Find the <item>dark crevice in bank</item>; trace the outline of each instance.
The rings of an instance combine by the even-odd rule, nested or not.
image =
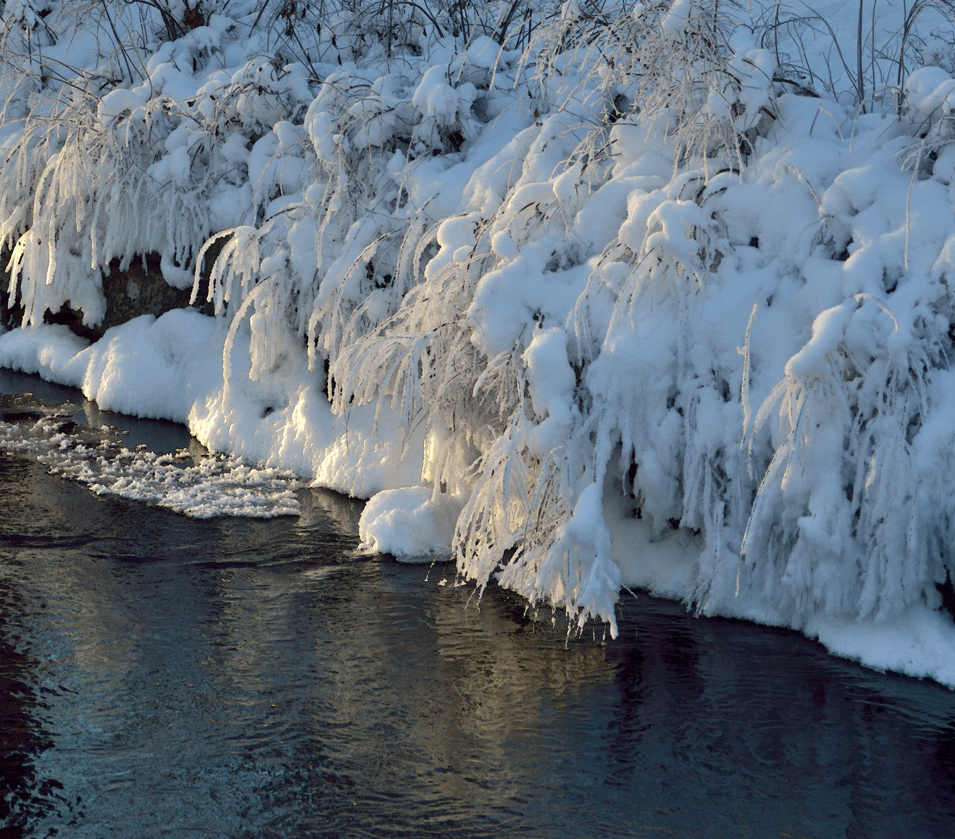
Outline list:
[[[118,258],[109,263],[109,269],[101,273],[101,286],[106,304],[105,314],[100,322],[92,325],[84,323],[83,312],[66,305],[55,312],[44,312],[44,324],[65,324],[74,334],[93,342],[99,340],[107,330],[145,314],[159,316],[174,309],[193,308],[207,315],[213,315],[213,305],[205,300],[211,267],[223,246],[217,241],[207,253],[201,274],[196,304],[190,304],[193,289],[177,289],[166,282],[161,271],[161,255],[154,253],[135,257],[124,271]],[[18,286],[15,295],[9,295],[10,275],[6,269],[10,262],[11,251],[3,247],[0,251],[0,281],[5,291],[0,296],[0,321],[8,330],[23,325],[24,309]]]

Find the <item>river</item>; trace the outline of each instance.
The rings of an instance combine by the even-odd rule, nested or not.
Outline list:
[[[620,638],[605,645],[589,636],[566,643],[563,628],[528,616],[518,599],[493,588],[478,602],[471,587],[455,586],[451,568],[411,566],[356,555],[359,503],[319,489],[298,488],[299,515],[265,519],[219,517],[200,521],[150,505],[92,493],[82,484],[53,475],[38,460],[7,450],[0,462],[0,837],[704,837],[951,837],[955,830],[955,693],[932,683],[878,673],[838,659],[798,634],[735,621],[693,618],[679,605],[640,594],[621,601]],[[184,428],[109,415],[130,441],[167,452],[190,443]],[[82,398],[29,377],[2,373],[0,390],[35,390],[52,402]],[[76,414],[87,423],[94,405]]]

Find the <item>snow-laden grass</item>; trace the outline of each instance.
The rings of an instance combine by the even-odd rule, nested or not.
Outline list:
[[[949,2],[741,3],[667,0],[618,6],[586,4],[346,4],[250,0],[48,3],[5,2],[0,238],[12,251],[10,298],[23,304],[23,329],[0,338],[0,360],[135,403],[146,387],[128,375],[117,388],[123,354],[73,350],[35,325],[67,303],[94,324],[105,311],[99,272],[111,259],[158,251],[167,280],[212,303],[221,325],[208,343],[223,354],[195,361],[176,346],[155,354],[183,377],[204,365],[217,369],[201,386],[188,379],[169,410],[209,443],[281,464],[358,495],[385,489],[368,507],[361,528],[368,548],[410,555],[447,546],[462,576],[486,585],[493,575],[530,601],[566,612],[573,627],[596,617],[616,632],[615,605],[622,585],[641,584],[685,599],[703,613],[740,615],[836,637],[822,626],[906,624],[941,607],[938,585],[955,576],[952,481],[955,383],[950,367],[955,267],[953,10]],[[668,574],[639,557],[676,541],[694,557]],[[932,653],[872,662],[950,679]],[[142,399],[141,413],[162,413],[155,393]],[[148,335],[173,328],[160,318]],[[380,453],[390,465],[368,469]]]

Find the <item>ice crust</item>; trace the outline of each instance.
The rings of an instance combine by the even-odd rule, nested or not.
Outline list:
[[[299,60],[265,61],[272,29],[253,30],[256,4],[239,1],[181,37],[149,45],[144,76],[89,94],[82,131],[45,134],[25,116],[54,106],[9,73],[2,77],[9,103],[0,133],[8,164],[0,167],[0,237],[13,248],[14,291],[25,308],[23,326],[0,336],[0,364],[79,388],[106,409],[183,422],[204,445],[267,470],[244,478],[269,483],[274,468],[368,501],[360,526],[363,549],[419,560],[450,554],[462,576],[484,585],[493,577],[537,604],[566,612],[572,628],[595,618],[615,627],[615,604],[625,586],[684,600],[703,615],[728,615],[799,629],[842,656],[955,686],[955,629],[937,588],[955,575],[955,495],[951,490],[955,429],[952,323],[955,319],[955,65],[938,18],[920,16],[920,53],[894,40],[902,4],[884,0],[871,42],[922,61],[895,87],[896,66],[870,58],[884,85],[853,75],[857,5],[836,2],[814,4],[825,21],[770,51],[755,37],[773,4],[719,5],[747,25],[728,26],[721,49],[683,66],[679,55],[706,46],[710,5],[679,0],[622,10],[609,37],[576,1],[556,6],[530,45],[448,35],[408,17],[401,67],[333,21]],[[94,324],[105,312],[97,267],[149,251],[160,252],[168,282],[206,296],[217,316],[182,310],[130,320],[90,346],[62,326],[42,325],[43,314],[68,304]],[[44,48],[60,62],[96,66],[83,26]],[[226,473],[218,471],[192,513],[219,493],[227,513]],[[207,284],[198,277],[212,237],[222,247]],[[51,3],[46,27],[74,25],[65,4]],[[134,490],[133,472],[107,481],[100,466],[96,486]],[[846,61],[818,73],[835,35]],[[8,25],[28,7],[8,1],[3,20]],[[140,496],[177,503],[174,489]],[[142,460],[132,472],[171,466]],[[640,47],[613,53],[622,40]]]

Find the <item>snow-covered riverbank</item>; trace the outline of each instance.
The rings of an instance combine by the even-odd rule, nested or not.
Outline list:
[[[862,50],[856,60],[858,9],[662,2],[610,9],[570,2],[549,11],[522,2],[470,12],[466,27],[449,12],[395,4],[388,19],[297,4],[210,3],[199,20],[178,5],[91,3],[83,25],[64,4],[49,3],[47,16],[8,0],[4,10],[8,71],[0,191],[0,235],[13,252],[13,298],[24,307],[23,326],[0,337],[0,363],[81,388],[104,408],[184,422],[205,445],[294,471],[325,486],[370,499],[361,526],[367,548],[412,557],[451,551],[464,578],[497,579],[529,600],[565,610],[573,623],[598,618],[615,630],[615,604],[623,585],[685,599],[702,613],[732,615],[801,629],[837,653],[955,686],[955,630],[939,589],[955,575],[953,467],[955,376],[952,372],[955,258],[954,38],[946,4],[864,4]],[[117,326],[90,347],[62,326],[41,325],[43,314],[68,304],[93,325],[105,313],[99,267],[159,252],[166,280],[212,302],[216,318],[183,309]],[[207,281],[201,267],[207,240],[222,247]]]

